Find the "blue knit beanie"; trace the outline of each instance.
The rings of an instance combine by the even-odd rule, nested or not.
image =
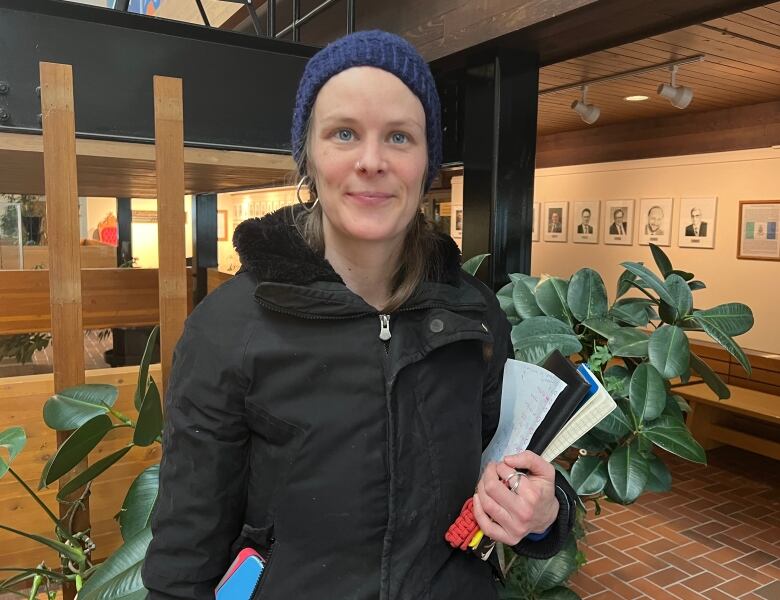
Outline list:
[[[292,124],[292,147],[294,159],[298,162],[304,146],[306,125],[319,90],[333,76],[352,67],[369,66],[382,69],[398,77],[420,100],[425,111],[428,158],[428,170],[425,190],[429,188],[439,169],[442,157],[442,139],[440,105],[434,79],[426,62],[411,44],[399,36],[378,30],[357,32],[338,39],[321,50],[308,61],[299,84]]]

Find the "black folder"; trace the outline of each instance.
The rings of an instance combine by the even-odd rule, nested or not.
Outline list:
[[[567,385],[558,396],[530,440],[527,449],[539,455],[542,454],[561,429],[575,413],[590,389],[590,385],[578,371],[575,365],[558,350],[554,350],[545,360],[541,366],[555,375]]]

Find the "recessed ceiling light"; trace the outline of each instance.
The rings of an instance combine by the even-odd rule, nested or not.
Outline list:
[[[631,95],[633,96],[628,96],[623,99],[630,102],[639,102],[644,101],[649,99],[649,97],[644,95]]]

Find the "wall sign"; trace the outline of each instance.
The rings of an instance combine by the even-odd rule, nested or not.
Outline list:
[[[778,237],[778,226],[780,222],[780,200],[769,200],[767,201],[740,201],[739,224],[739,242],[737,258],[744,259],[769,260],[780,260],[780,241]]]

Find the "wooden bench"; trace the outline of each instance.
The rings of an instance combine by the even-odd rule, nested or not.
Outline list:
[[[698,382],[674,387],[674,391],[682,396],[691,404],[692,410],[686,420],[693,435],[706,450],[725,444],[737,447],[780,460],[780,356],[750,351],[746,351],[752,367],[752,375],[748,375],[736,360],[719,347],[701,342],[694,342],[691,349],[702,358],[719,374],[731,391],[731,397],[726,400],[719,400],[706,384]]]

